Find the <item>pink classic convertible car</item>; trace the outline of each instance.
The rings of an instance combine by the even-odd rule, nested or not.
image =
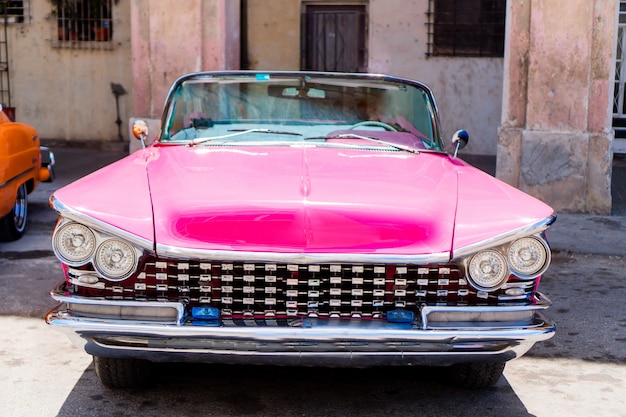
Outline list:
[[[552,258],[543,232],[556,220],[552,208],[458,159],[455,153],[468,142],[464,130],[454,134],[451,153],[445,152],[435,100],[429,88],[419,82],[382,75],[299,72],[233,72],[197,73],[183,76],[174,83],[166,101],[158,137],[148,145],[146,124],[136,124],[133,129],[145,148],[55,192],[50,204],[61,215],[53,236],[53,250],[64,266],[65,278],[51,293],[61,304],[47,315],[47,323],[68,334],[93,357],[96,371],[104,386],[119,387],[144,384],[152,361],[173,361],[334,366],[438,365],[463,387],[486,387],[498,381],[506,362],[526,353],[536,342],[552,338],[556,326],[542,314],[551,304],[537,287]]]

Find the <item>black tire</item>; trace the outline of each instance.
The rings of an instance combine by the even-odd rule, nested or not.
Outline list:
[[[129,358],[107,358],[94,356],[93,361],[96,374],[103,385],[110,388],[125,388],[140,387],[146,384],[150,375],[150,365],[147,361]]]
[[[505,363],[466,363],[462,364],[454,365],[449,369],[450,373],[450,379],[453,384],[463,388],[478,389],[488,388],[496,383],[501,377],[505,367]]]
[[[28,191],[25,183],[18,188],[13,208],[7,215],[0,219],[0,241],[13,241],[18,239],[23,235],[26,228],[28,209]]]

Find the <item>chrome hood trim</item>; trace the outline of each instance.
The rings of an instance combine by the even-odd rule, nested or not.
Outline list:
[[[86,215],[65,205],[53,196],[50,199],[50,206],[57,211],[64,221],[75,221],[101,232],[124,239],[135,245],[150,251],[156,251],[158,256],[180,259],[191,259],[204,260],[208,259],[238,262],[269,262],[303,264],[324,263],[361,263],[365,264],[378,263],[418,264],[433,263],[447,263],[451,260],[449,252],[445,252],[423,255],[366,254],[324,253],[297,253],[263,252],[189,249],[158,244],[154,247],[153,242],[132,234]]]
[[[410,264],[447,263],[451,260],[448,252],[424,255],[365,254],[335,253],[295,253],[273,252],[232,251],[212,250],[190,250],[186,248],[180,248],[156,244],[156,250],[158,257],[170,257],[180,259],[217,260],[239,262],[268,262],[302,264],[335,263],[346,263],[369,264],[377,263],[384,264]]]
[[[67,206],[60,201],[52,194],[49,201],[50,207],[59,213],[62,221],[57,226],[68,221],[75,221],[100,232],[121,238],[143,249],[153,252],[154,248],[153,242],[123,230],[87,215]]]
[[[549,228],[555,221],[557,216],[553,214],[552,216],[536,221],[527,225],[502,234],[498,235],[486,240],[454,250],[452,258],[454,260],[466,257],[474,253],[508,243],[519,238],[534,235],[539,235]]]

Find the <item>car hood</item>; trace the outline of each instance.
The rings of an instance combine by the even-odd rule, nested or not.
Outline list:
[[[154,147],[154,156],[147,167],[153,202],[156,241],[159,245],[193,249],[200,249],[300,253],[352,253],[425,254],[450,252],[455,212],[456,178],[454,171],[445,170],[446,157],[391,151],[370,151],[318,147],[301,145],[265,147]]]
[[[55,192],[56,208],[79,219],[83,215],[151,242],[156,248],[168,253],[211,250],[324,254],[441,255],[452,259],[455,251],[522,228],[552,215],[552,209],[539,201],[446,154],[423,152],[416,154],[398,151],[331,148],[301,145],[287,146],[150,146]]]

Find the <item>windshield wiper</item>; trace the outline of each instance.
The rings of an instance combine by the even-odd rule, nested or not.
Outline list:
[[[288,131],[283,131],[267,129],[261,129],[257,128],[258,129],[230,129],[227,131],[231,132],[254,133],[276,134],[287,135],[302,136],[302,134],[300,133]]]
[[[370,137],[352,133],[346,134],[338,134],[330,136],[307,137],[303,140],[326,139],[359,139],[373,142],[378,143],[400,150],[416,154],[420,154],[420,151],[410,147],[373,137]]]
[[[196,140],[189,141],[187,146],[193,146],[207,142],[215,140],[226,139],[250,133],[280,134],[302,136],[300,133],[284,131],[278,131],[267,129],[259,129],[257,128],[253,129],[232,129],[228,131],[234,133],[211,137],[203,138]]]

